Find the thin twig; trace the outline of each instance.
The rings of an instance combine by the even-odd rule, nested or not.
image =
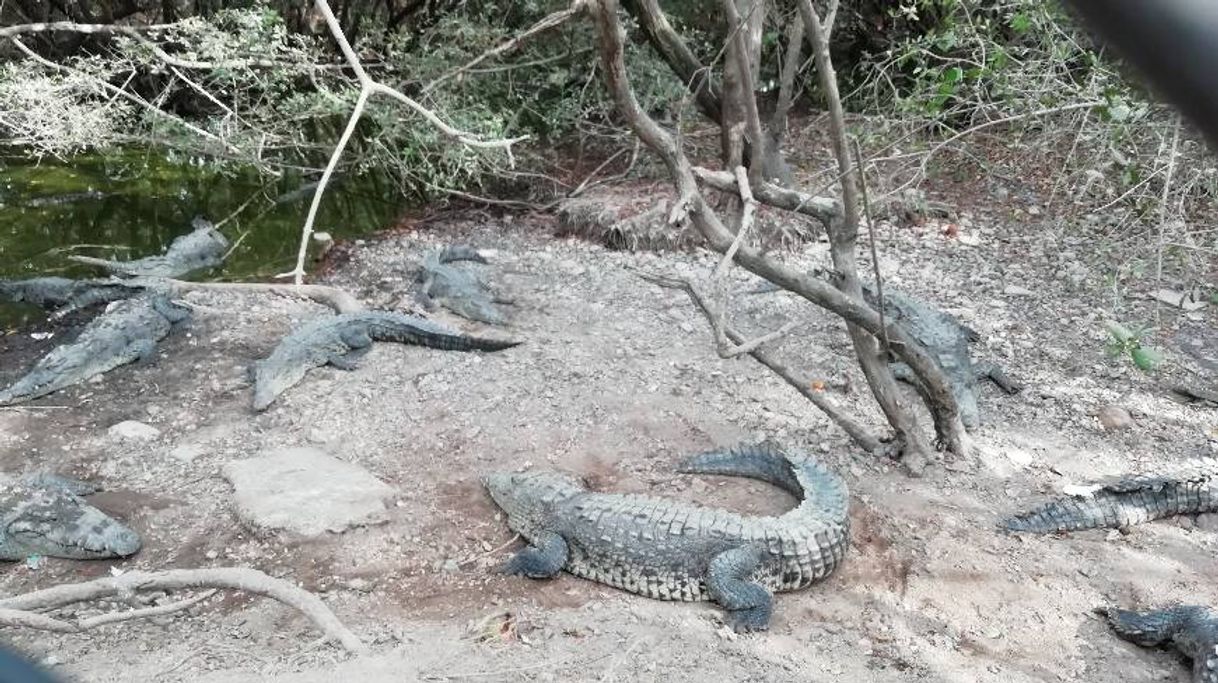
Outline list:
[[[884,352],[889,352],[890,346],[885,319],[885,306],[883,290],[883,282],[880,270],[875,234],[875,225],[872,218],[867,186],[860,145],[856,137],[852,140],[855,157],[855,165],[858,174],[863,213],[867,228],[874,277],[877,295],[877,311],[880,318],[881,338]]]
[[[1172,188],[1172,183],[1176,165],[1176,160],[1182,123],[1181,117],[1177,114],[1173,134],[1172,141],[1168,156],[1167,168],[1160,201],[1160,215],[1156,253],[1156,289],[1161,288],[1162,284],[1163,257],[1169,214],[1169,198]],[[1155,310],[1155,322],[1157,328],[1161,326],[1161,315],[1162,303],[1156,299]]]

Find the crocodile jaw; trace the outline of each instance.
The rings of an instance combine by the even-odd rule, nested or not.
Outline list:
[[[482,477],[482,483],[496,504],[507,514],[509,527],[526,538],[532,538],[537,532],[545,530],[546,521],[555,506],[573,496],[584,492],[584,487],[573,477],[552,471],[522,472],[521,473],[497,472]]]
[[[303,365],[291,362],[285,362],[277,361],[257,361],[254,366],[254,380],[255,386],[252,406],[254,410],[260,412],[265,410],[275,401],[278,396],[304,378],[307,370]]]

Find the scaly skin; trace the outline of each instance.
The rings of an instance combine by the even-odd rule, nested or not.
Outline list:
[[[474,248],[464,245],[450,245],[441,250],[432,250],[424,256],[422,269],[417,278],[421,283],[419,297],[427,308],[433,308],[436,302],[465,318],[490,324],[504,324],[507,318],[495,304],[509,302],[492,294],[489,285],[475,273],[448,265],[457,261],[470,261],[486,264],[486,260]]]
[[[108,303],[133,296],[141,291],[140,287],[127,285],[120,281],[94,280],[75,280],[59,277],[40,277],[25,280],[13,281],[0,281],[0,298],[19,303],[28,303],[48,310],[57,309],[54,317],[61,317],[66,313],[100,303]]]
[[[977,378],[989,378],[1006,393],[1015,394],[1023,388],[996,365],[991,363],[972,363],[968,343],[980,340],[980,335],[953,316],[901,293],[885,288],[884,295],[886,322],[894,321],[902,326],[934,356],[948,379],[960,410],[961,421],[967,429],[975,429],[981,422],[977,394]],[[903,363],[892,363],[891,368],[897,379],[907,382],[924,391],[911,369]],[[864,297],[871,306],[877,306],[878,298],[873,288],[864,285]],[[781,290],[775,285],[767,282],[748,293],[758,294]]]
[[[218,267],[222,264],[230,243],[211,223],[201,218],[197,218],[192,222],[193,231],[174,239],[164,254],[127,261],[117,261],[79,257],[79,261],[102,267],[120,275],[179,278],[197,271]]]
[[[150,292],[115,303],[112,309],[92,320],[72,343],[58,346],[41,359],[30,372],[7,389],[0,391],[0,405],[10,405],[41,397],[109,371],[119,366],[148,358],[154,351],[157,342],[168,335],[175,324],[189,317],[189,311],[175,305],[163,294]]]
[[[309,370],[329,364],[344,370],[354,370],[358,359],[370,349],[374,340],[412,344],[439,349],[461,351],[496,351],[519,345],[518,341],[505,341],[470,337],[420,317],[395,312],[365,311],[322,318],[308,323],[286,336],[268,358],[255,362],[253,369],[254,390],[253,409],[263,411],[281,394],[302,379]]]
[[[1113,630],[1119,637],[1145,647],[1154,647],[1170,642],[1193,662],[1193,683],[1218,683],[1218,615],[1206,607],[1193,605],[1141,612],[1110,608],[1097,610],[1107,617]]]
[[[772,592],[801,589],[830,575],[841,562],[849,545],[848,490],[838,475],[806,456],[794,458],[766,444],[705,453],[685,460],[679,468],[681,472],[751,477],[773,484],[802,499],[798,507],[778,517],[754,517],[648,496],[589,492],[572,476],[552,471],[490,474],[482,480],[496,504],[507,513],[509,527],[531,543],[504,566],[504,573],[540,578],[552,577],[564,569],[572,574],[652,598],[685,601],[714,600],[728,611],[729,621],[737,631],[765,630],[772,611]]]
[[[906,328],[908,332],[931,352],[948,378],[959,408],[962,422],[966,428],[975,429],[981,422],[977,394],[977,378],[988,377],[1007,393],[1016,393],[1022,388],[1003,373],[997,365],[986,363],[973,364],[969,351],[969,342],[978,340],[980,335],[951,315],[898,292],[884,290],[885,316]],[[898,379],[917,385],[916,378],[906,365],[897,363],[891,366]],[[872,306],[876,304],[876,297],[868,288],[865,293]]]
[[[23,561],[33,555],[71,559],[105,559],[132,555],[141,548],[141,539],[134,531],[79,498],[94,492],[96,488],[87,483],[51,475],[41,474],[0,482],[0,560]]]
[[[1133,525],[1173,515],[1218,511],[1218,459],[1198,458],[1180,464],[1161,474],[1128,477],[1096,484],[1090,494],[1065,497],[1003,521],[1001,526],[1007,531],[1045,533],[1101,528],[1127,528]]]

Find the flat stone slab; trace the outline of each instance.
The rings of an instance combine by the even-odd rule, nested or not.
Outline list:
[[[339,533],[353,526],[379,523],[386,520],[384,499],[395,494],[396,490],[358,466],[334,458],[315,448],[298,447],[276,450],[255,458],[228,462],[223,468],[223,476],[233,485],[238,516],[249,525],[262,529],[280,529],[311,537],[330,532]]]
[[[155,439],[161,434],[160,430],[150,425],[138,421],[128,420],[113,425],[107,430],[109,435],[114,438],[135,441],[150,441]]]

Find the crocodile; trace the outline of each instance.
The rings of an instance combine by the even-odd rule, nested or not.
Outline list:
[[[1154,647],[1172,643],[1177,650],[1193,661],[1193,683],[1218,683],[1218,614],[1207,607],[1198,605],[1182,605],[1163,609],[1141,612],[1114,608],[1100,608],[1095,611],[1106,616],[1112,629],[1119,637],[1144,647]]]
[[[216,268],[223,264],[224,258],[229,248],[229,241],[210,222],[197,216],[192,222],[192,231],[173,240],[164,254],[125,261],[116,261],[83,256],[71,256],[75,261],[101,267],[121,276],[145,276],[179,278],[201,270]]]
[[[253,407],[255,411],[263,411],[281,394],[302,379],[309,370],[328,364],[343,370],[355,370],[359,359],[369,351],[374,341],[398,342],[454,351],[497,351],[517,346],[522,342],[471,337],[421,317],[388,311],[362,311],[326,317],[308,322],[283,338],[269,357],[255,362],[251,368],[254,387]]]
[[[1022,386],[1011,378],[997,364],[986,362],[973,362],[969,352],[969,343],[979,341],[982,337],[977,331],[962,323],[958,318],[907,295],[885,288],[884,293],[884,313],[887,319],[903,327],[932,354],[948,379],[959,408],[962,422],[967,429],[977,428],[981,422],[977,394],[977,382],[979,378],[988,378],[1007,394],[1015,394],[1022,390]],[[896,378],[912,385],[920,391],[924,391],[914,372],[904,363],[892,362],[890,366]],[[872,287],[863,285],[864,299],[873,307],[878,307],[878,297]],[[767,282],[745,293],[759,294],[782,290],[777,285]],[[815,271],[833,280],[834,274]],[[895,354],[889,353],[890,359],[895,361]]]
[[[1104,481],[1082,488],[1076,494],[1061,498],[1002,521],[1000,526],[1008,532],[1048,533],[1100,528],[1126,529],[1133,525],[1173,515],[1218,511],[1218,458],[1200,457],[1188,460],[1155,474],[1128,476]]]
[[[422,267],[415,279],[420,283],[419,298],[427,309],[434,309],[436,303],[465,318],[485,323],[503,325],[507,318],[495,304],[511,304],[511,299],[493,294],[488,283],[476,273],[453,266],[453,262],[466,261],[487,264],[486,259],[473,248],[465,245],[451,245],[441,249],[432,250],[424,255]]]
[[[132,555],[141,548],[141,540],[136,532],[81,499],[100,490],[92,484],[47,473],[19,477],[6,477],[0,484],[0,560],[23,561],[34,555],[70,559],[105,559]]]
[[[122,365],[150,358],[158,341],[166,337],[176,325],[189,317],[188,310],[172,302],[163,292],[149,291],[137,296],[114,303],[111,308],[89,322],[74,341],[57,347],[37,362],[31,371],[6,389],[0,390],[0,405],[10,405],[38,398],[104,373]]]
[[[60,277],[39,277],[23,280],[10,280],[0,281],[0,298],[19,303],[27,303],[53,312],[51,317],[60,318],[70,312],[102,303],[107,303],[131,297],[142,291],[143,287],[131,284],[127,281],[94,279],[77,280]]]
[[[980,334],[950,314],[901,293],[885,290],[884,295],[884,314],[891,320],[902,326],[931,353],[948,379],[959,408],[962,422],[967,429],[976,428],[981,422],[977,394],[978,378],[988,378],[1007,394],[1015,394],[1023,387],[1010,378],[998,365],[988,362],[974,362],[970,357],[969,343],[980,340]],[[892,362],[890,366],[896,378],[920,388],[920,383],[911,369],[903,363]],[[878,302],[871,288],[864,288],[864,296],[874,307]]]
[[[773,444],[766,443],[712,451],[684,459],[678,472],[749,477],[775,485],[800,499],[799,506],[778,517],[752,517],[686,503],[640,495],[591,492],[575,477],[558,471],[499,472],[481,478],[494,502],[507,513],[508,526],[527,540],[530,545],[514,555],[498,570],[504,574],[549,579],[561,571],[651,598],[684,601],[714,601],[727,610],[727,621],[737,633],[767,629],[772,612],[772,592],[798,590],[827,577],[841,564],[849,544],[848,489],[843,479],[804,453],[794,458]]]

